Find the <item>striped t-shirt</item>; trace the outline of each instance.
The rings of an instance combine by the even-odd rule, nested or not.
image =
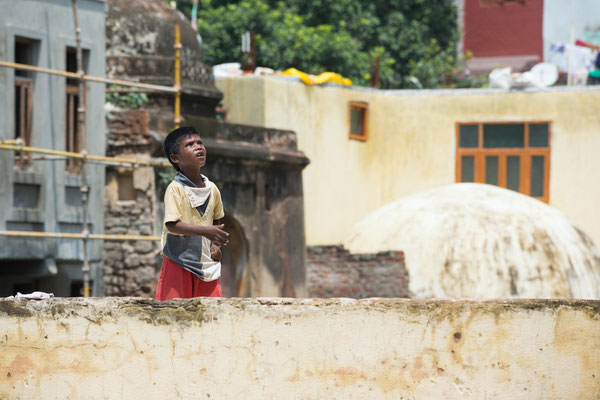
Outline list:
[[[213,224],[213,220],[223,218],[224,214],[220,193],[217,187],[204,176],[205,188],[199,188],[179,171],[167,188],[164,199],[165,207],[165,214],[161,239],[162,255],[197,276],[204,281],[212,281],[218,279],[221,274],[221,266],[220,262],[212,260],[210,253],[211,241],[203,236],[189,235],[182,235],[170,232],[166,229],[166,223],[180,221],[188,224],[208,226]]]

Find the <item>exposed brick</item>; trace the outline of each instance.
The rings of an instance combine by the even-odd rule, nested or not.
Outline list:
[[[404,253],[400,251],[383,252],[374,254],[351,254],[339,244],[331,246],[312,246],[307,248],[307,287],[310,297],[344,297],[355,298],[378,297],[408,297],[408,277],[404,262]]]

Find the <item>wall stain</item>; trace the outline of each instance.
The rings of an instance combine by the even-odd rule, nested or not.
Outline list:
[[[8,299],[4,300],[0,300],[0,313],[4,314],[9,317],[25,318],[30,317],[33,315],[31,311],[25,307],[28,300],[14,299]]]

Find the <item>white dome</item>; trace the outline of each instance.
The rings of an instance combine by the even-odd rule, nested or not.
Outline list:
[[[438,188],[410,196],[384,206],[358,223],[344,245],[351,253],[368,253],[403,250],[409,275],[409,290],[414,298],[447,297],[498,298],[502,297],[543,298],[554,297],[600,299],[600,253],[588,236],[572,224],[563,213],[533,198],[495,186],[470,183],[463,183]]]

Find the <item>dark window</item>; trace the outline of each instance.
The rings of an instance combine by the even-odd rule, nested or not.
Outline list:
[[[363,140],[367,140],[368,136],[367,128],[368,114],[368,106],[366,103],[356,102],[350,102],[349,108],[350,116],[350,132],[349,137],[354,139]]]
[[[79,131],[78,116],[78,108],[80,104],[79,91],[79,81],[74,78],[66,78],[66,121],[65,144],[65,151],[77,153],[81,151],[81,135]],[[66,52],[66,71],[71,72],[77,72],[77,66],[76,49],[71,47],[67,47]],[[81,161],[73,158],[68,158],[66,162],[66,171],[78,175],[81,171]],[[84,70],[87,70],[87,64],[89,57],[89,52],[86,50],[82,50],[82,61]],[[86,89],[84,85],[84,97],[85,99]]]
[[[462,182],[474,182],[474,156],[462,156],[461,181]]]
[[[119,172],[117,175],[118,197],[118,200],[136,200],[136,190],[134,184],[134,180],[133,171],[129,171],[125,172]]]
[[[483,124],[483,139],[485,148],[520,148],[524,147],[524,124]]]
[[[544,179],[544,162],[545,164],[544,156],[533,156],[531,160],[531,175],[530,179],[531,185],[531,195],[535,197],[544,197],[544,187],[543,183]]]
[[[464,148],[474,148],[478,147],[478,125],[461,125],[459,128],[459,147]]]
[[[39,203],[41,187],[37,184],[33,184],[15,183],[13,187],[13,206],[19,208],[34,208],[38,207]]]
[[[518,192],[520,187],[520,156],[508,156],[507,159],[506,170],[507,184],[507,188]]]
[[[72,281],[70,287],[70,297],[83,297],[83,290],[84,286],[82,281]],[[92,284],[90,282],[90,290],[91,288]]]
[[[486,156],[485,161],[485,183],[494,185],[498,185],[498,171],[499,167],[498,162],[498,156]]]
[[[31,65],[38,65],[39,51],[39,41],[37,40],[17,36],[14,40],[14,57],[15,63]],[[28,78],[34,78],[36,73],[32,71],[15,69],[15,76],[18,76]]]
[[[25,146],[32,146],[33,105],[34,85],[35,72],[30,71],[15,69],[14,94],[14,139],[20,139]],[[14,59],[17,64],[37,65],[39,42],[31,39],[20,37],[15,37],[14,48]],[[15,152],[15,166],[19,168],[24,168],[31,165],[31,153],[21,152]]]
[[[530,130],[529,135],[529,147],[548,147],[548,139],[549,133],[548,128],[548,124],[530,124],[529,129]]]
[[[550,131],[550,124],[545,122],[522,123],[461,123],[457,125],[457,139],[456,176],[457,182],[472,182],[492,184],[529,195],[545,202],[549,201],[548,189],[549,185]]]

